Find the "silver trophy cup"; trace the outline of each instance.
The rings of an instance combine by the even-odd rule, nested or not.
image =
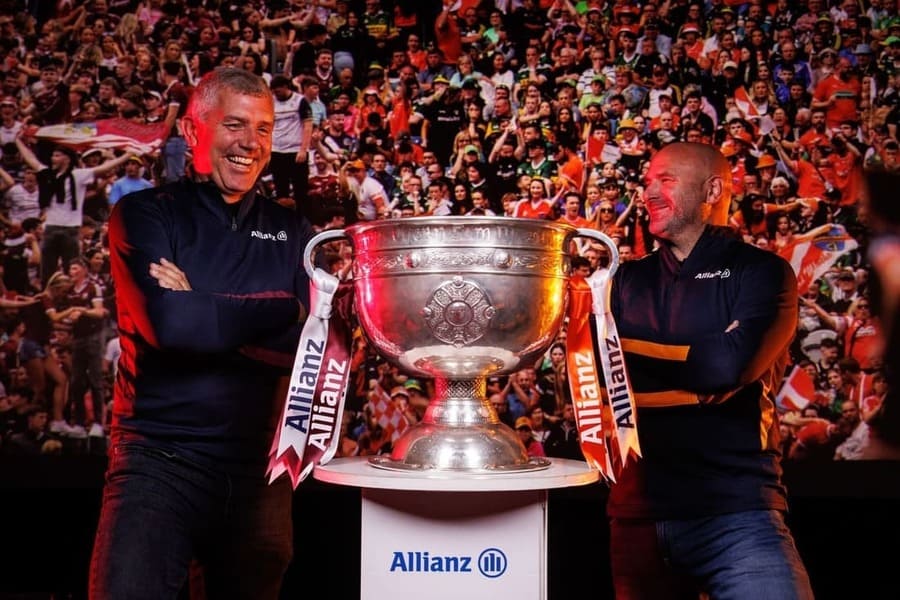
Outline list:
[[[590,238],[607,246],[611,272],[618,267],[618,251],[610,238],[597,231],[572,227],[558,222],[501,217],[466,217],[418,217],[357,223],[344,229],[323,231],[312,238],[305,248],[304,266],[312,279],[314,249],[328,240],[348,238],[353,248],[354,307],[364,333],[378,354],[410,376],[434,378],[435,392],[422,419],[394,442],[392,454],[370,458],[371,465],[391,470],[484,473],[520,472],[547,468],[549,460],[529,457],[517,434],[500,420],[485,396],[485,381],[488,376],[507,374],[535,364],[556,338],[566,314],[570,244],[578,237]]]

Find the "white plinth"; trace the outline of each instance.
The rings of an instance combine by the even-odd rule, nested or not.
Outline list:
[[[455,491],[478,492],[527,490],[540,490],[589,484],[598,480],[600,472],[588,469],[586,462],[564,459],[552,459],[549,468],[521,473],[511,472],[506,473],[474,474],[466,473],[394,471],[374,467],[363,457],[335,459],[325,465],[316,467],[313,476],[321,481],[342,485],[366,488],[427,491]]]
[[[523,473],[474,474],[416,473],[383,470],[372,466],[363,458],[337,459],[315,469],[314,478],[325,482],[362,488],[361,534],[361,599],[389,598],[396,600],[498,600],[508,598],[519,600],[544,600],[547,588],[547,489],[590,484],[598,479],[599,474],[580,461],[554,459],[548,469]]]

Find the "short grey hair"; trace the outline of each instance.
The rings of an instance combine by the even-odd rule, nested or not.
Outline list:
[[[263,78],[247,70],[233,67],[219,67],[205,75],[195,87],[189,101],[186,115],[196,121],[204,121],[211,110],[216,107],[224,90],[230,90],[240,94],[261,97],[271,97],[271,90]]]

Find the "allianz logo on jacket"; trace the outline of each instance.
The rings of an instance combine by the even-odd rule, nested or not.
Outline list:
[[[276,234],[263,232],[258,230],[251,230],[251,238],[258,238],[263,240],[278,241],[287,241],[287,235],[286,231],[282,230]]]
[[[729,269],[722,269],[712,272],[702,272],[695,275],[694,279],[713,279],[718,278],[722,279],[729,278],[731,274]]]

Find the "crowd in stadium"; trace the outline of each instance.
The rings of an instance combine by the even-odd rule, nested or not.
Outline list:
[[[2,241],[0,451],[11,454],[79,453],[103,447],[118,355],[115,284],[110,278],[106,231],[110,210],[123,195],[192,174],[191,157],[179,126],[193,86],[206,72],[221,67],[249,69],[267,80],[276,104],[272,160],[259,186],[274,201],[292,207],[318,229],[343,227],[362,220],[481,215],[550,219],[602,231],[616,242],[621,260],[637,260],[655,250],[641,191],[648,157],[675,140],[716,145],[732,165],[732,227],[746,242],[781,254],[797,268],[801,289],[798,330],[779,403],[783,452],[792,460],[858,460],[868,441],[867,420],[879,412],[885,391],[879,318],[871,316],[866,217],[860,205],[867,169],[900,171],[897,125],[900,112],[900,15],[888,0],[611,0],[453,0],[415,2],[411,0],[83,0],[0,0],[0,178]],[[388,453],[397,434],[423,417],[434,382],[408,378],[375,354],[360,334],[339,456]],[[503,421],[521,432],[530,454],[580,458],[565,373],[564,330],[543,361],[518,373],[488,379],[488,397]],[[605,248],[586,243],[573,247],[572,270],[585,275],[608,264]],[[321,264],[349,278],[350,247],[332,241]],[[403,416],[401,427],[383,425],[385,405]],[[801,266],[813,259],[823,266],[812,278]]]

